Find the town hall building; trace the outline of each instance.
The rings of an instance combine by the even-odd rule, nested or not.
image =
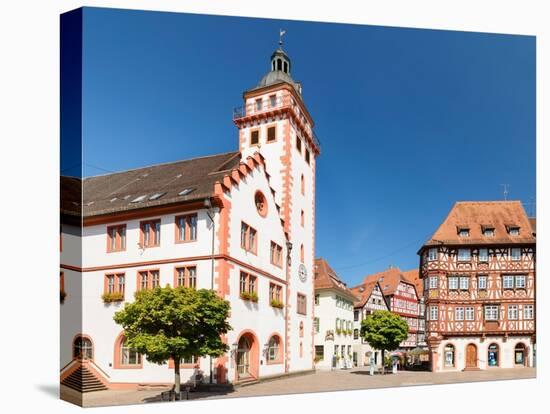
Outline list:
[[[270,69],[256,86],[243,92],[243,106],[234,110],[233,121],[237,128],[237,151],[150,166],[88,178],[61,177],[61,383],[81,391],[100,389],[135,388],[143,384],[173,384],[173,363],[181,363],[182,382],[199,376],[216,383],[237,383],[314,369],[313,318],[314,304],[315,210],[316,161],[321,147],[313,131],[314,122],[304,103],[301,84],[292,78],[292,61],[280,46],[271,56]],[[169,285],[213,289],[231,305],[229,324],[233,328],[222,338],[230,349],[219,358],[196,358],[159,365],[151,363],[127,346],[122,328],[113,321],[114,313],[132,300],[136,291]]]

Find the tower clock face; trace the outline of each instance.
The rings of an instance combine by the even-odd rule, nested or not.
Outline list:
[[[298,273],[299,277],[302,282],[305,282],[307,279],[307,271],[306,267],[303,263],[299,265]]]

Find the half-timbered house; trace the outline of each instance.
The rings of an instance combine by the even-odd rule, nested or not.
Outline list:
[[[364,319],[374,311],[383,310],[390,310],[385,298],[382,292],[382,288],[377,280],[373,280],[362,284],[351,289],[352,293],[359,299],[354,303],[353,330],[353,358],[356,366],[370,366],[372,357],[372,361],[377,368],[383,364],[381,351],[372,348],[361,336],[361,324]]]
[[[417,337],[419,325],[419,313],[420,309],[419,305],[420,301],[415,286],[414,282],[404,275],[399,268],[391,266],[387,270],[364,277],[364,285],[374,281],[378,281],[389,308],[393,312],[397,314],[407,321],[409,330],[407,339],[401,342],[400,349],[405,350],[415,348],[418,340]]]
[[[457,202],[439,227],[419,251],[420,258],[420,275],[422,279],[427,310],[427,340],[430,347],[432,371],[494,368],[498,367],[533,366],[535,342],[535,269],[536,247],[534,224],[528,217],[520,201],[494,201],[490,202]]]

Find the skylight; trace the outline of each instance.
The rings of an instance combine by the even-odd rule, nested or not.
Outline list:
[[[117,200],[117,197],[115,197],[110,200],[111,203]]]
[[[196,189],[194,188],[185,188],[185,189],[181,191],[178,195],[183,196],[185,196],[191,193]]]
[[[153,194],[150,198],[149,196],[149,200],[156,200],[160,198],[167,193],[165,192],[161,192],[163,193],[159,193]]]
[[[141,195],[143,196],[139,196],[131,201],[131,203],[136,203],[144,201],[146,199],[147,195]]]

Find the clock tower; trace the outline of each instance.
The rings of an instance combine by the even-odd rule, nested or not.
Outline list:
[[[239,147],[243,160],[255,152],[261,153],[265,160],[271,186],[275,191],[275,201],[279,205],[287,240],[286,270],[287,286],[285,317],[287,322],[285,346],[287,368],[289,372],[312,369],[314,356],[313,339],[315,233],[315,177],[316,159],[320,152],[320,144],[313,131],[314,122],[303,100],[302,85],[292,77],[293,66],[290,58],[283,49],[281,40],[279,46],[271,55],[269,70],[256,86],[243,93],[244,105],[235,109],[233,118],[239,132]]]

